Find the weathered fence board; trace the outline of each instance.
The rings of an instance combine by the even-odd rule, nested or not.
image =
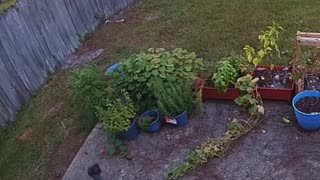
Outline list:
[[[15,7],[0,15],[0,126],[3,126],[15,120],[15,115],[18,110],[43,83],[48,75],[63,65],[65,58],[71,54],[79,45],[79,36],[92,31],[100,24],[103,19],[106,19],[129,5],[133,0],[20,0]]]

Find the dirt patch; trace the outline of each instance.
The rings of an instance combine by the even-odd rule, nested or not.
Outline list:
[[[51,179],[62,179],[63,176],[69,165],[72,161],[74,156],[77,154],[77,150],[80,148],[84,141],[87,135],[87,134],[84,133],[77,135],[70,135],[64,138],[64,142],[58,145],[54,148],[54,152],[48,161],[48,163],[46,166],[51,168],[46,168],[46,170],[44,174],[47,176],[42,178]]]
[[[32,139],[32,135],[33,133],[32,128],[27,128],[23,133],[18,139],[23,142],[24,142],[28,141]]]

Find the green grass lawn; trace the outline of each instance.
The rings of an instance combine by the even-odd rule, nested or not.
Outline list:
[[[0,4],[0,14],[1,14],[11,7],[15,5],[17,0],[6,0],[5,2],[1,3]]]
[[[282,44],[285,50],[293,51],[296,31],[309,31],[320,32],[320,9],[320,0],[197,0],[146,0],[122,14],[119,18],[125,18],[125,23],[110,23],[97,31],[85,44],[97,48],[106,48],[104,56],[99,58],[99,63],[102,67],[140,50],[145,50],[150,47],[164,47],[168,48],[181,47],[196,52],[205,59],[212,71],[215,63],[223,56],[227,55],[233,50],[238,53],[243,53],[242,49],[246,44],[257,45],[257,37],[264,28],[274,20],[280,24],[285,30]],[[42,89],[19,113],[17,122],[8,128],[0,130],[0,179],[53,179],[57,176],[61,176],[89,131],[83,130],[84,124],[80,117],[71,110],[68,100],[69,98],[67,77],[68,72],[62,71],[53,76]],[[287,63],[288,59],[280,63]]]

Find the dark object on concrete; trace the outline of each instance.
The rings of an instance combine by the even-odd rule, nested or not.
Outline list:
[[[88,175],[94,179],[95,180],[103,180],[103,178],[101,176],[102,171],[101,170],[98,164],[94,164],[94,165],[88,168]]]

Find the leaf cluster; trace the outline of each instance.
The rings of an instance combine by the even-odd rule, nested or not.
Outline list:
[[[90,65],[81,69],[76,69],[72,71],[69,78],[71,94],[71,102],[74,108],[79,112],[86,116],[86,118],[92,119],[96,119],[95,113],[97,106],[101,106],[103,103],[103,99],[110,96],[112,93],[111,81],[107,76],[100,72],[98,66],[94,65]]]
[[[97,110],[97,114],[99,118],[103,123],[105,128],[109,133],[116,134],[120,132],[128,130],[135,115],[135,110],[134,105],[127,92],[123,91],[122,92],[122,96],[120,99],[119,97],[115,98],[104,98],[104,102],[101,106],[97,106],[96,108]]]
[[[275,52],[279,58],[281,53],[278,44],[280,40],[280,32],[283,31],[283,28],[274,22],[273,22],[271,26],[267,26],[267,29],[264,31],[262,31],[262,34],[258,36],[259,42],[260,40],[261,48],[257,50],[251,46],[247,45],[244,48],[245,53],[248,61],[249,63],[253,63],[256,66],[261,63],[262,63],[265,58],[268,57],[272,57],[272,53]]]
[[[218,66],[215,73],[213,74],[212,79],[215,87],[221,92],[226,92],[228,87],[234,84],[238,76],[243,73],[247,71],[247,67],[245,59],[241,56],[234,53],[231,53],[231,55],[227,57],[222,58],[218,65]]]
[[[140,128],[144,129],[144,130],[148,128],[148,127],[155,119],[155,117],[153,116],[147,116],[145,117],[144,117],[140,119],[139,118],[138,124]]]
[[[174,117],[180,114],[184,111],[187,110],[187,111],[191,110],[191,109],[195,103],[196,98],[196,94],[200,92],[194,92],[191,87],[192,87],[192,81],[190,80],[184,80],[182,79],[178,81],[174,82],[173,81],[169,82],[166,81],[162,79],[157,79],[153,81],[153,92],[155,96],[157,108],[161,111],[160,112],[166,116]]]
[[[154,98],[152,83],[153,79],[159,78],[165,81],[168,79],[171,81],[177,81],[180,79],[194,79],[199,71],[203,68],[203,60],[197,57],[195,53],[179,48],[172,50],[167,51],[162,48],[153,49],[155,48],[151,48],[146,52],[141,52],[141,53],[132,55],[131,57],[122,61],[120,67],[116,70],[115,74],[119,75],[118,81],[116,83],[116,87],[119,89],[124,89],[128,92],[140,111],[144,111],[146,107],[151,107],[155,105],[151,103]]]
[[[257,90],[256,92],[257,86],[258,78],[253,79],[253,77],[252,76],[248,74],[248,75],[241,77],[238,79],[236,84],[234,85],[241,90],[241,94],[236,100],[235,98],[235,103],[248,109],[249,113],[253,116],[264,114],[264,110],[262,105],[262,101],[260,99]]]

